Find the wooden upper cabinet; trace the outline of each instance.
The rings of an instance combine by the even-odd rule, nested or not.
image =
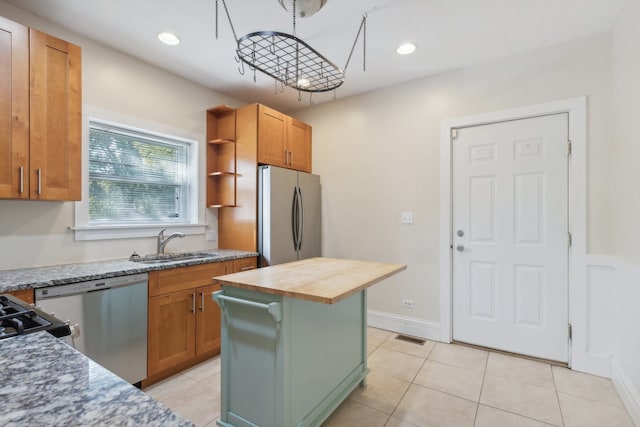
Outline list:
[[[277,166],[286,167],[288,130],[286,116],[279,112],[263,105],[258,105],[258,162]]]
[[[51,200],[81,200],[81,51],[80,47],[0,17],[0,100],[0,198]]]
[[[293,118],[291,118],[291,123],[289,127],[289,149],[290,153],[289,160],[289,167],[293,169],[310,173],[312,168],[312,143],[311,126],[303,122]]]
[[[28,156],[29,146],[29,37],[28,28],[22,25],[0,17],[0,77],[0,132],[0,198],[28,198],[29,180],[29,160]]]
[[[81,49],[77,46],[35,30],[30,29],[30,157],[30,195],[32,199],[49,200],[81,200]]]
[[[263,105],[258,105],[258,163],[266,164],[288,168],[307,172],[311,172],[311,127],[307,124]]]

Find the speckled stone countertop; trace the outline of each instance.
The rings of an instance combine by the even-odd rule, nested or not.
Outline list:
[[[194,426],[191,422],[182,418],[149,396],[46,332],[40,332],[0,340],[0,359],[2,366],[2,379],[3,385],[0,389],[0,426],[127,426]]]
[[[226,261],[250,257],[256,257],[259,253],[222,249],[199,251],[209,253],[210,257],[178,261],[173,261],[160,264],[144,264],[123,259],[89,262],[42,267],[26,268],[10,270],[0,270],[0,293],[24,289],[37,288],[122,276],[184,266]]]

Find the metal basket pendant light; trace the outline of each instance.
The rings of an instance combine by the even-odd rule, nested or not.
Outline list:
[[[236,60],[240,65],[239,70],[240,74],[245,74],[244,63],[254,72],[254,83],[256,79],[255,72],[257,70],[275,79],[276,93],[284,91],[284,86],[290,87],[300,92],[328,92],[336,89],[344,83],[344,71],[348,65],[360,34],[364,30],[364,46],[366,50],[366,15],[363,17],[344,69],[342,69],[329,60],[296,35],[296,16],[309,16],[324,6],[327,0],[277,0],[285,9],[289,10],[289,3],[293,18],[293,35],[275,31],[259,31],[250,33],[238,38],[235,31],[225,0],[216,0],[216,38],[218,38],[218,5],[221,1],[237,44],[236,53]],[[304,15],[298,11],[298,2],[305,7]]]

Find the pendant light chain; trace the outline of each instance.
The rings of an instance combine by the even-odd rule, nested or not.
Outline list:
[[[225,0],[216,0],[216,14],[215,19],[216,17],[215,23],[216,27],[215,31],[216,35],[216,39],[218,39],[218,5],[219,1],[222,1],[223,6],[234,37],[236,43],[238,42],[238,38],[235,31]]]
[[[293,34],[294,38],[297,38],[296,29],[296,0],[293,0]]]

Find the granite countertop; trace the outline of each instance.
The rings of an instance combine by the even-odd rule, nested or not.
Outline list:
[[[2,379],[3,385],[0,389],[0,425],[5,426],[127,426],[194,426],[191,422],[182,418],[163,405],[47,332],[40,332],[0,340],[0,360],[2,364]]]
[[[24,289],[37,288],[81,282],[135,274],[184,266],[217,262],[222,262],[231,260],[258,256],[258,253],[224,249],[198,251],[210,253],[212,257],[207,257],[188,260],[173,261],[159,264],[145,264],[124,259],[120,259],[41,267],[25,268],[10,270],[0,270],[0,293]]]
[[[406,269],[406,265],[324,258],[318,257],[273,266],[215,277],[222,285],[257,291],[265,293],[306,300],[327,304],[334,304],[388,277]]]

